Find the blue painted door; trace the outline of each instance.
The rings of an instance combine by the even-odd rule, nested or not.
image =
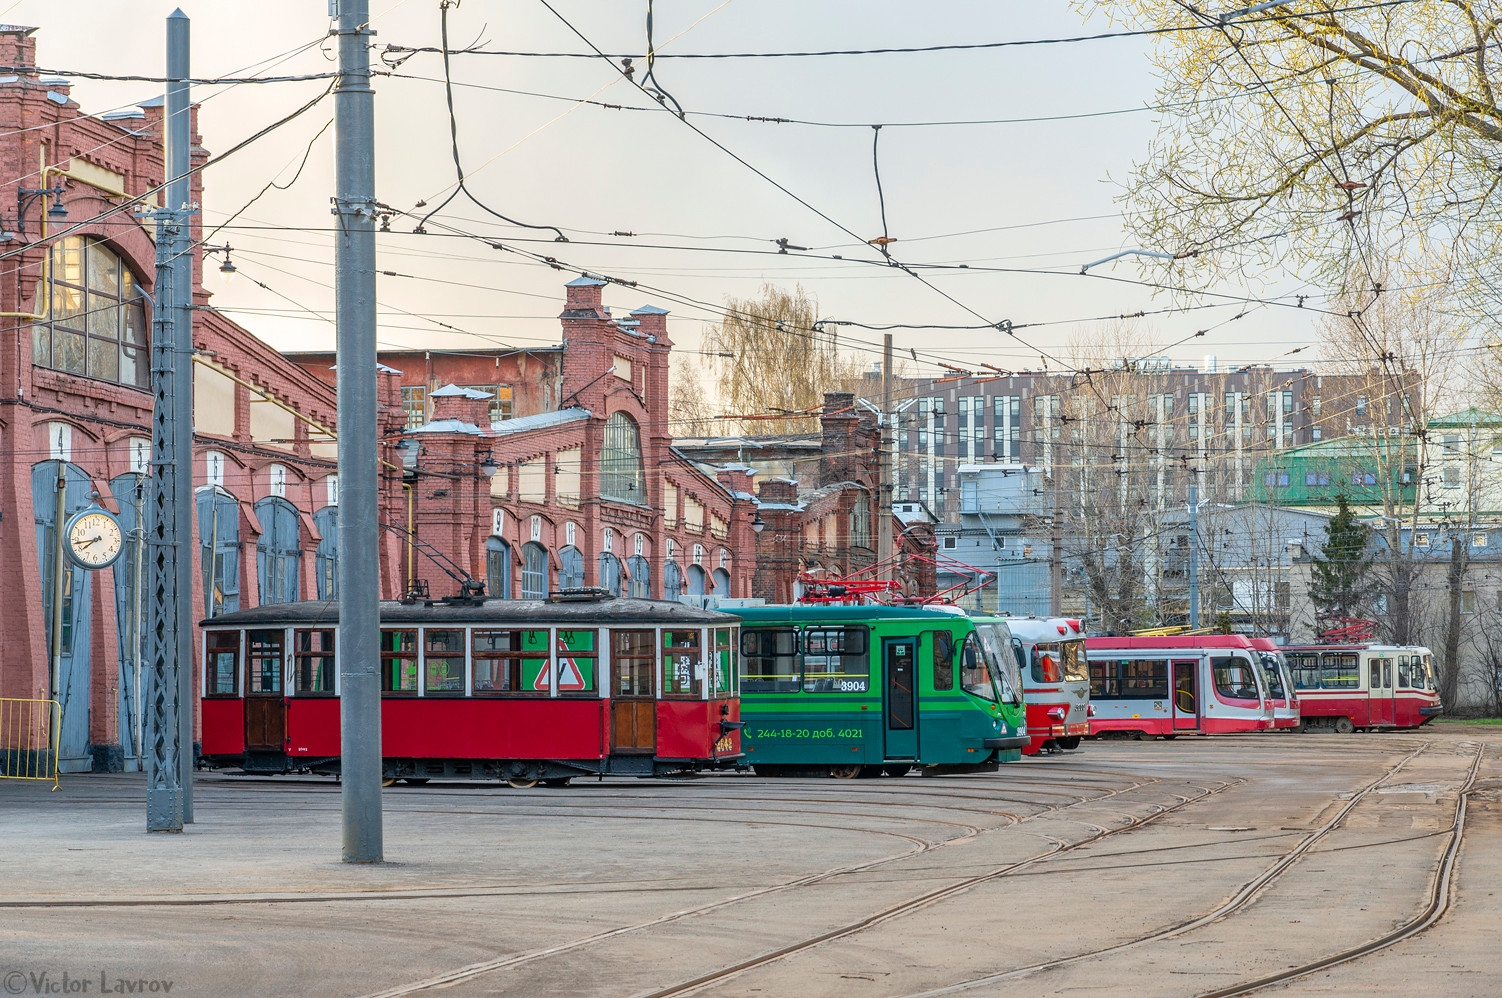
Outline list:
[[[62,560],[63,582],[63,617],[61,633],[59,681],[52,695],[61,705],[62,727],[59,745],[59,770],[63,772],[89,772],[94,764],[89,742],[90,718],[90,621],[91,573],[73,566],[65,556]],[[46,646],[50,669],[54,653],[53,610],[57,565],[57,499],[58,461],[47,461],[33,467],[33,505],[42,589]],[[65,464],[64,519],[90,503],[92,482],[78,467]]]

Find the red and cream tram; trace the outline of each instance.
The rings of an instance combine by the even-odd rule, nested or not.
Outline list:
[[[1079,620],[1053,617],[1006,617],[1014,651],[1023,680],[1027,730],[1031,738],[1029,747],[1022,750],[1025,755],[1037,755],[1045,749],[1077,749],[1082,736],[1090,735],[1090,684],[1085,662],[1085,635]]]
[[[1273,706],[1273,728],[1277,730],[1292,730],[1298,728],[1300,721],[1299,702],[1287,663],[1278,645],[1269,638],[1260,637],[1250,639],[1253,648],[1262,662],[1264,675]]]
[[[670,602],[615,598],[604,592],[585,591],[536,600],[467,599],[384,602],[379,606],[382,751],[385,778],[422,782],[431,777],[502,779],[514,786],[559,785],[584,774],[649,776],[732,764],[741,757],[737,663],[739,617]],[[340,730],[337,600],[265,605],[203,620],[203,758],[208,765],[260,773],[339,772]]]
[[[1273,706],[1260,658],[1247,637],[1239,635],[1179,635],[1175,636],[1093,637],[1086,641],[1094,714],[1090,733],[1126,732],[1173,737],[1182,734],[1214,734],[1267,730],[1274,726]]]
[[[1286,646],[1283,650],[1291,670],[1300,705],[1304,729],[1325,729],[1345,733],[1363,729],[1416,728],[1442,713],[1442,706],[1435,684],[1431,651],[1425,647],[1370,644],[1338,644],[1328,645]]]

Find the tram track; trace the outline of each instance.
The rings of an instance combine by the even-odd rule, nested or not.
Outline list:
[[[707,816],[632,814],[628,820],[717,822],[738,825],[761,824],[897,837],[915,844],[915,848],[857,865],[829,870],[672,915],[680,918],[773,893],[871,869],[965,841],[983,832],[1006,828],[1078,806],[1096,803],[1158,782],[1154,777],[1141,777],[1146,782],[1130,784],[1094,797],[1077,797],[1072,803],[1059,805],[1033,802],[1041,810],[1029,815],[990,811],[982,813],[1010,818],[1007,824],[990,827],[911,817],[848,812],[843,816],[869,819],[923,821],[962,829],[960,834],[946,838],[926,839],[888,830],[777,820],[771,817],[747,818],[718,818]],[[287,904],[459,899],[519,895],[512,884],[460,887],[361,889],[292,895],[245,893],[215,897],[162,898],[72,898],[0,900],[0,909],[152,908],[222,905]],[[618,814],[580,814],[584,811],[651,811],[653,805],[611,802],[583,804],[558,801],[528,810],[509,808],[505,812],[460,810],[422,806],[388,808],[388,813],[500,816],[556,817],[561,809],[574,812],[571,817],[620,818]],[[304,814],[312,810],[338,811],[337,807],[313,808],[305,804],[269,805],[263,801],[215,801],[213,807],[282,811]],[[909,804],[846,798],[841,803],[918,808],[931,806],[918,799]],[[93,796],[89,803],[135,803]],[[769,814],[764,808],[742,808],[753,816]],[[511,795],[487,789],[487,793],[501,798]],[[827,804],[832,800],[821,798],[807,802]],[[691,810],[691,802],[673,808]],[[636,888],[641,893],[651,893],[654,888]],[[676,887],[671,890],[714,889]],[[533,894],[556,894],[564,892],[546,891]]]
[[[1423,910],[1402,925],[1378,938],[1335,954],[1255,980],[1200,994],[1199,998],[1235,998],[1281,984],[1373,954],[1424,932],[1443,918],[1450,905],[1454,872],[1464,837],[1469,798],[1473,791],[1484,755],[1485,745],[1479,745],[1465,782],[1458,791],[1455,811],[1449,831],[1449,841],[1432,878],[1427,902]]]

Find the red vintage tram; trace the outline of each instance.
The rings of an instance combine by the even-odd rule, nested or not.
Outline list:
[[[1427,723],[1444,712],[1435,683],[1430,648],[1415,646],[1393,646],[1370,643],[1343,643],[1320,645],[1285,646],[1283,652],[1290,667],[1299,700],[1304,730],[1323,729],[1344,733],[1370,729],[1413,728]]]
[[[671,602],[616,598],[603,590],[556,594],[546,600],[459,599],[382,602],[380,646],[382,752],[385,777],[422,783],[432,776],[505,780],[513,786],[560,785],[580,775],[656,775],[731,765],[741,757],[737,658],[739,617]],[[340,771],[340,730],[337,601],[305,601],[241,610],[203,621],[202,756],[207,765],[263,773]]]

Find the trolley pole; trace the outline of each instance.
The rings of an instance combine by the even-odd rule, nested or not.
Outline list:
[[[191,334],[185,348],[178,340],[178,294],[191,283],[191,261],[183,258],[181,232],[188,216],[188,134],[189,20],[179,9],[167,18],[167,86],[165,103],[166,189],[162,208],[155,213],[157,228],[151,355],[152,417],[152,471],[148,501],[148,633],[149,673],[147,831],[182,832],[185,816],[185,776],[191,773],[191,689],[186,703],[182,693],[184,677],[191,685],[191,570],[188,548],[191,531],[191,381],[185,394],[179,366],[190,375]],[[185,711],[188,725],[187,760],[184,756],[182,715]],[[179,284],[177,269],[187,263],[189,280]],[[187,450],[179,450],[185,437]]]
[[[376,365],[376,307],[373,91],[369,69],[368,0],[335,0],[338,12],[339,76],[336,92],[336,285],[338,458],[341,546],[338,566],[343,862],[374,863],[383,861],[381,731],[378,661],[379,603]]]
[[[893,449],[894,433],[893,420],[895,409],[893,402],[893,349],[892,334],[888,333],[884,337],[882,361],[882,378],[880,412],[880,444],[878,496],[874,513],[877,523],[877,560],[886,566],[885,574],[894,580],[898,578],[898,566],[891,561],[895,555],[892,518],[894,467]]]
[[[168,80],[165,104],[168,185],[164,201],[179,215],[171,247],[172,298],[170,315],[173,357],[172,378],[174,399],[173,450],[179,465],[172,482],[176,540],[175,579],[175,639],[176,645],[180,780],[183,823],[193,823],[193,703],[193,628],[191,543],[193,510],[193,441],[192,308],[193,262],[191,236],[191,145],[189,77],[190,73],[190,21],[179,8],[168,19]]]
[[[1196,630],[1199,626],[1199,596],[1197,564],[1198,560],[1197,509],[1197,486],[1189,486],[1190,533],[1189,583],[1190,589],[1190,628]]]

